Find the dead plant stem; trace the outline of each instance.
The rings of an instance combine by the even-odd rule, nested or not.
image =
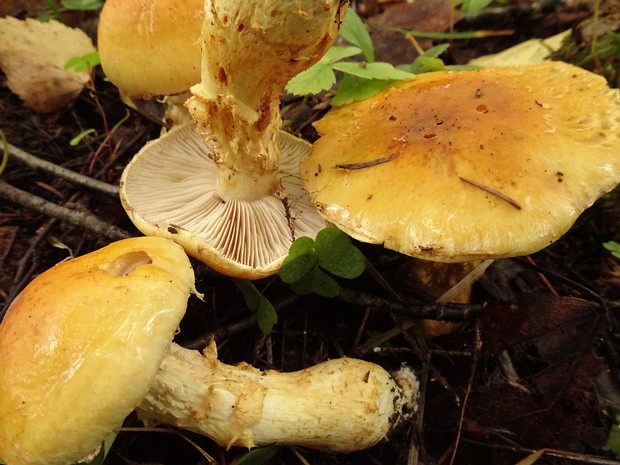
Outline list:
[[[45,160],[39,158],[16,147],[9,143],[7,144],[10,156],[32,168],[41,170],[92,190],[94,190],[116,198],[118,197],[119,191],[118,187],[75,172]]]

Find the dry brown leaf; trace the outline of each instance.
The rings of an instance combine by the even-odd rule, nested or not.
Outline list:
[[[31,19],[21,20],[11,17],[0,18],[0,67],[6,76],[9,88],[22,99],[29,108],[44,113],[54,112],[72,103],[79,94],[90,77],[89,72],[78,72],[63,69],[69,59],[81,56],[96,51],[89,37],[82,30],[70,28],[54,20],[44,23]]]

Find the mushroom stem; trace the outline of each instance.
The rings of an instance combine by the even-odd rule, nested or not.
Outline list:
[[[414,410],[418,384],[412,372],[402,368],[394,377],[377,365],[364,361],[345,357],[328,361],[297,372],[283,373],[270,370],[264,372],[244,363],[233,366],[218,361],[215,343],[211,342],[203,354],[172,344],[166,357],[160,366],[154,383],[138,407],[139,414],[144,419],[170,424],[208,436],[221,445],[250,447],[272,444],[291,444],[340,452],[347,452],[367,448],[381,440],[404,418]]]
[[[348,3],[341,0],[293,0],[281,1],[249,0],[237,1],[205,0],[205,19],[200,40],[202,45],[201,82],[191,88],[193,95],[186,104],[198,125],[198,130],[213,147],[213,161],[232,170],[275,173],[278,168],[280,151],[279,132],[281,121],[279,109],[279,97],[289,79],[318,61],[336,37]]]

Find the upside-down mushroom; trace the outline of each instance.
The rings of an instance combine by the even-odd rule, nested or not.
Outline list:
[[[550,245],[569,229],[580,214],[602,195],[616,187],[620,181],[620,99],[618,89],[610,89],[602,77],[563,62],[546,62],[539,64],[465,71],[427,73],[395,85],[371,98],[333,110],[315,124],[320,136],[311,153],[301,164],[301,173],[306,187],[322,215],[354,238],[386,247],[412,256],[435,261],[454,262],[526,255]]]
[[[92,456],[108,433],[121,427],[124,418],[137,407],[142,418],[163,422],[204,434],[224,446],[253,446],[269,444],[292,444],[343,452],[369,447],[384,438],[390,430],[414,409],[417,385],[411,370],[403,369],[393,376],[377,365],[352,358],[333,359],[293,373],[263,372],[243,363],[234,367],[218,361],[214,342],[202,354],[171,343],[194,287],[192,266],[180,246],[164,238],[145,237],[122,240],[96,251],[59,264],[36,277],[12,303],[0,327],[0,458],[7,465],[68,465]]]
[[[205,19],[201,37],[202,51],[201,82],[191,88],[192,96],[186,104],[196,123],[199,139],[191,134],[193,127],[181,128],[144,147],[126,168],[121,182],[121,199],[131,219],[143,233],[167,237],[181,243],[189,253],[224,274],[253,279],[276,273],[293,240],[302,235],[313,237],[325,224],[312,205],[299,180],[298,162],[311,148],[307,142],[281,132],[280,95],[289,79],[314,63],[321,57],[336,37],[348,3],[341,0],[228,1],[206,0]]]

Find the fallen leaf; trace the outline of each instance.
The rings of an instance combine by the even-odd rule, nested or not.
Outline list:
[[[570,35],[571,31],[568,30],[545,39],[531,39],[520,43],[499,53],[478,57],[470,61],[469,64],[483,67],[500,66],[508,66],[540,63],[541,61],[548,60],[553,52],[559,50],[564,40]]]
[[[566,352],[562,347],[569,344],[575,347],[579,344],[588,344],[587,331],[582,330],[592,323],[597,313],[597,307],[594,303],[574,297],[566,297],[523,295],[519,295],[514,301],[506,303],[489,303],[485,308],[482,324],[482,335],[484,351],[490,355],[497,355],[504,350],[511,348],[519,344],[533,344],[550,363],[555,362],[557,358],[564,356]]]
[[[79,94],[90,77],[89,71],[79,72],[64,69],[65,65],[70,59],[97,51],[89,37],[79,29],[70,28],[54,20],[44,23],[31,19],[21,20],[11,17],[0,18],[0,67],[6,76],[8,87],[24,101],[25,105],[36,111],[44,113],[54,112],[71,104]]]

